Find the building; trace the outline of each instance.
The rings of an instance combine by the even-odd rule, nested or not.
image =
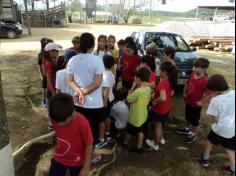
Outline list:
[[[0,21],[17,21],[17,5],[13,3],[13,0],[0,0]]]

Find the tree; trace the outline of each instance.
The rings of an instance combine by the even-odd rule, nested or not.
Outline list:
[[[26,17],[26,21],[28,30],[28,34],[31,35],[32,33],[31,32],[31,28],[29,15],[28,8],[27,0],[24,0],[24,4]]]
[[[7,121],[5,107],[5,103],[4,103],[2,87],[1,76],[1,71],[0,74],[0,175],[3,176],[13,176],[15,175],[14,172],[13,160],[12,151],[10,143],[8,126]]]
[[[150,1],[148,0],[141,0],[138,2],[135,0],[126,0],[125,3],[124,8],[121,14],[121,18],[122,16],[126,24],[127,23],[128,23],[129,20],[132,15],[134,15],[134,14],[137,8],[138,9],[139,9],[145,5]]]

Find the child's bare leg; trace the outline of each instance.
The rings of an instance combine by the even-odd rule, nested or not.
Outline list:
[[[161,138],[162,133],[163,135],[162,128],[162,123],[155,123],[155,144],[159,145]]]
[[[110,133],[111,125],[111,118],[109,117],[110,118],[106,118],[105,125],[106,123],[106,132],[109,133]]]
[[[235,151],[234,150],[226,149],[225,148],[226,152],[226,153],[229,159],[230,165],[230,167],[231,171],[235,172]]]
[[[192,133],[195,135],[197,135],[198,131],[198,126],[192,126]]]
[[[101,122],[99,125],[99,140],[104,140],[105,134],[105,128],[106,130],[105,122]]]
[[[209,159],[211,151],[212,151],[213,145],[209,140],[207,140],[204,148],[203,159]]]
[[[142,148],[143,146],[144,135],[143,132],[142,132],[138,134],[138,143],[137,148]]]
[[[124,142],[123,140],[123,144],[128,145],[129,141],[131,137],[131,135],[126,132]]]

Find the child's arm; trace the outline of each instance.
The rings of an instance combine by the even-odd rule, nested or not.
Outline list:
[[[183,97],[186,98],[187,98],[187,82],[184,87],[183,93]]]
[[[107,107],[109,98],[109,89],[110,91],[109,87],[103,87],[103,94],[104,106]]]
[[[135,103],[133,102],[137,101],[138,96],[138,92],[137,91],[133,91],[135,92],[130,93],[127,98],[128,103]]]
[[[83,167],[80,173],[80,176],[89,176],[89,172],[90,168],[92,155],[93,151],[93,146],[91,143],[90,145],[86,145],[85,150],[85,158]]]
[[[42,65],[38,65],[38,69],[41,77],[42,80],[44,75],[43,73],[43,69]]]
[[[47,83],[52,93],[55,94],[56,92],[53,86],[52,81],[51,73],[47,73]]]
[[[205,92],[203,96],[202,97],[202,98],[199,102],[195,103],[199,106],[202,106],[210,99],[214,96],[214,94],[210,92]]]
[[[166,101],[166,91],[165,90],[161,90],[160,92],[160,96],[157,98],[153,100],[152,99],[152,103],[154,106],[163,102]]]

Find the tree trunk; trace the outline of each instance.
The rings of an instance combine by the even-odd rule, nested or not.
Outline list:
[[[27,0],[24,0],[25,11],[26,15],[26,18],[27,22],[26,20],[28,30],[28,34],[31,35],[31,29],[29,16],[28,9]]]
[[[4,99],[3,100],[3,95],[1,79],[1,71],[0,74],[0,176],[14,176],[14,169],[13,162],[12,149],[10,143],[9,137],[9,133],[6,115]]]

